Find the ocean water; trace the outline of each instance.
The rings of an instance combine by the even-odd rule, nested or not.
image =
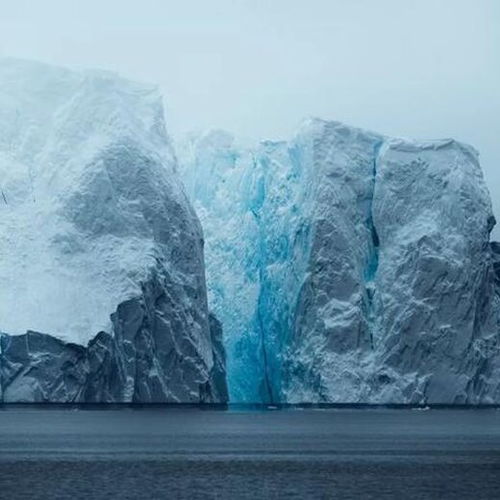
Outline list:
[[[245,407],[218,409],[155,407],[66,407],[4,406],[0,411],[0,499],[76,499],[265,498],[373,498],[500,499],[500,409],[444,409],[330,408],[314,409],[292,408],[274,410]]]

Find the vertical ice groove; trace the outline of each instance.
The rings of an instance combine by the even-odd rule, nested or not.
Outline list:
[[[222,321],[228,353],[229,384],[232,401],[273,401],[282,399],[281,380],[283,351],[292,326],[297,298],[305,270],[310,243],[309,222],[303,211],[311,196],[300,186],[309,186],[309,181],[303,177],[311,174],[301,157],[303,151],[300,144],[266,141],[252,149],[237,148],[225,133],[212,131],[195,138],[179,148],[184,179],[203,224],[206,242],[205,249],[210,306]],[[208,196],[200,196],[202,186]]]
[[[266,288],[266,281],[265,270],[267,258],[267,254],[265,242],[265,237],[261,214],[262,207],[266,194],[265,179],[266,163],[262,160],[260,164],[262,173],[258,179],[255,197],[253,201],[250,205],[250,211],[254,218],[257,225],[257,256],[258,282],[260,286],[255,315],[255,325],[259,339],[262,361],[262,378],[260,391],[262,402],[266,403],[270,403],[274,402],[274,396],[273,383],[270,372],[270,362],[268,350],[267,339],[266,316],[264,296]],[[258,171],[257,160],[254,154],[252,157],[253,171]]]
[[[376,318],[376,314],[374,310],[374,302],[376,290],[375,283],[379,260],[379,239],[373,216],[373,201],[375,186],[377,179],[377,164],[379,160],[380,151],[383,145],[383,139],[374,145],[373,164],[371,186],[369,202],[368,215],[366,222],[368,228],[370,232],[371,239],[369,246],[368,259],[364,274],[366,298],[367,298],[367,306],[366,315],[370,340],[370,344],[372,351],[374,348],[374,334]]]

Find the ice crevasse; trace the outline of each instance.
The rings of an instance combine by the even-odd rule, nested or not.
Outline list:
[[[475,149],[454,140],[418,141],[390,138],[332,121],[312,119],[305,122],[289,142],[264,141],[254,148],[242,147],[224,130],[190,135],[177,147],[184,182],[204,228],[209,305],[222,322],[228,357],[227,366],[231,400],[249,402],[500,403],[500,356],[499,301],[495,273],[496,247],[489,244],[489,235],[495,221]]]

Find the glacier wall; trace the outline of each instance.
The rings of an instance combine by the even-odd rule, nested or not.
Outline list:
[[[389,138],[334,122],[308,120],[290,142],[265,142],[254,148],[240,147],[229,134],[219,131],[189,137],[179,148],[181,172],[204,228],[209,304],[223,324],[228,357],[228,378],[232,401],[419,403],[487,403],[500,401],[500,356],[499,301],[495,285],[494,254],[488,238],[495,221],[475,150],[452,140],[421,142]]]
[[[0,60],[0,262],[0,327],[1,337],[0,370],[1,389],[4,401],[226,401],[220,341],[220,326],[208,316],[201,227],[178,178],[176,160],[165,127],[161,98],[156,88],[128,81],[110,73],[98,71],[77,72],[31,62],[4,59]]]

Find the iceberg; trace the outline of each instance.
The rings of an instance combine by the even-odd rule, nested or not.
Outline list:
[[[495,221],[476,150],[452,139],[424,141],[388,137],[333,121],[307,119],[289,141],[265,141],[249,147],[221,129],[187,136],[175,149],[166,131],[161,97],[155,87],[133,82],[104,71],[76,71],[12,59],[0,59],[0,400],[4,402],[86,402],[301,403],[500,404],[500,244],[489,241]]]
[[[161,97],[155,87],[131,82],[104,71],[76,71],[6,58],[0,62],[0,260],[0,328],[1,334],[0,373],[2,401],[191,402],[225,402],[226,394],[220,326],[208,313],[204,270],[202,229],[178,178],[175,156],[165,126]]]
[[[500,402],[500,344],[497,248],[488,241],[495,220],[475,149],[454,140],[420,141],[391,138],[336,122],[312,119],[305,122],[289,142],[263,142],[255,147],[241,146],[228,132],[214,131],[187,137],[178,149],[183,180],[204,228],[209,305],[223,324],[228,359],[227,364],[231,401],[294,402],[487,404]]]

